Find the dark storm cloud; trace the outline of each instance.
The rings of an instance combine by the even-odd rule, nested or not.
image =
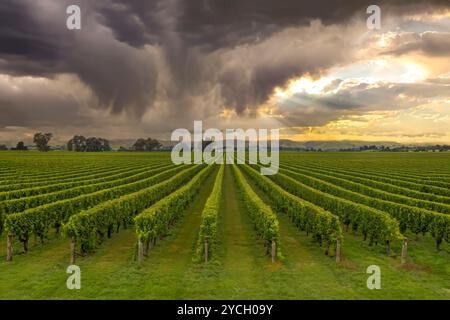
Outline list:
[[[61,73],[71,73],[76,75],[91,88],[98,98],[99,106],[108,108],[117,113],[127,108],[134,114],[141,115],[144,107],[154,98],[157,75],[151,53],[144,53],[114,39],[108,30],[98,25],[95,20],[95,10],[90,1],[43,1],[35,2],[24,0],[4,0],[0,5],[0,72],[18,76],[31,75],[35,76],[54,77]],[[66,27],[66,16],[65,9],[70,4],[78,4],[83,10],[83,29],[79,31],[69,31]]]
[[[363,19],[367,17],[366,8],[374,2],[370,0],[344,1],[319,0],[315,1],[285,0],[281,2],[270,0],[249,0],[155,1],[146,2],[136,1],[111,0],[111,2],[98,7],[98,13],[103,17],[102,21],[114,32],[116,38],[138,48],[146,44],[161,46],[173,77],[174,91],[179,94],[206,91],[205,85],[214,80],[220,87],[224,105],[235,109],[238,113],[263,103],[275,87],[281,85],[289,79],[307,72],[315,72],[334,63],[344,62],[341,53],[348,44],[340,42],[339,46],[328,52],[330,62],[320,65],[312,55],[302,61],[295,58],[296,51],[310,49],[306,46],[292,48],[292,52],[281,60],[257,63],[259,52],[253,52],[255,62],[247,65],[228,66],[226,61],[210,60],[208,54],[221,50],[231,49],[241,45],[252,45],[265,40],[284,29],[291,27],[308,26],[312,20],[319,19],[323,25],[344,24],[357,13]],[[406,14],[412,12],[423,13],[445,5],[446,1],[391,1],[378,2],[385,12]],[[280,49],[292,41],[292,37],[284,43],[278,43]],[[211,65],[216,66],[212,72]]]
[[[0,66],[2,70],[12,74],[21,75],[43,75],[52,74],[65,71],[60,62],[63,58],[60,53],[61,42],[61,38],[50,32],[38,21],[33,16],[33,8],[25,1],[5,0],[0,2]]]
[[[316,2],[289,0],[281,2],[259,0],[235,1],[231,0],[195,1],[152,1],[148,2],[114,0],[99,7],[99,12],[103,17],[105,22],[115,33],[117,38],[134,46],[138,46],[150,43],[165,43],[165,33],[169,31],[176,33],[186,46],[198,46],[207,51],[232,46],[249,41],[253,41],[256,35],[266,36],[284,27],[298,25],[307,25],[310,19],[320,19],[325,23],[337,22],[342,21],[352,15],[357,8],[364,8],[364,3],[360,1],[348,2],[344,11],[338,1]],[[172,30],[166,30],[167,25],[173,21]]]
[[[318,41],[322,34],[308,34],[309,40],[292,46],[293,35],[284,37],[282,33],[290,28],[309,27],[312,20],[320,20],[323,25],[346,24],[356,13],[362,20],[367,16],[365,10],[372,1],[331,1],[320,0],[310,1],[288,0],[278,1],[256,0],[215,0],[191,1],[169,0],[142,1],[134,0],[71,1],[67,0],[3,0],[0,4],[0,72],[15,75],[28,75],[54,77],[62,73],[73,73],[94,92],[98,99],[98,108],[109,108],[115,113],[125,112],[141,116],[162,98],[168,107],[186,114],[195,111],[198,97],[207,96],[214,105],[234,108],[239,112],[253,108],[266,100],[275,86],[279,86],[292,77],[308,72],[314,73],[348,59],[345,42],[338,33]],[[398,13],[423,12],[445,5],[447,1],[394,1],[379,1],[383,9]],[[65,27],[65,8],[71,4],[80,4],[83,14],[82,31],[68,31]],[[8,117],[14,117],[6,100],[0,103],[1,110],[8,110]]]
[[[321,20],[323,24],[346,23],[357,11],[365,18],[365,10],[370,5],[375,3],[371,0],[355,0],[351,1],[321,0],[310,1],[290,0],[277,1],[271,0],[210,0],[188,1],[159,0],[154,1],[124,0],[112,0],[99,7],[98,11],[104,18],[106,23],[115,33],[118,39],[135,46],[157,42],[165,42],[163,37],[168,20],[174,20],[173,31],[177,33],[185,44],[193,46],[199,46],[207,50],[228,47],[254,40],[256,35],[263,37],[290,26],[308,25],[310,20],[317,19]],[[440,6],[444,7],[449,2],[440,0],[430,1],[422,1],[391,0],[376,2],[384,9],[405,14],[411,12],[418,12],[423,13]]]

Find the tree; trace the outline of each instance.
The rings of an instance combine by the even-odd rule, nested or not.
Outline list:
[[[90,137],[86,139],[86,146],[85,151],[90,152],[94,152],[111,151],[111,148],[108,140],[102,138]]]
[[[24,151],[29,149],[25,146],[23,141],[19,141],[21,142],[18,142],[15,149],[13,150],[17,150]]]
[[[136,140],[137,141],[133,144],[132,149],[134,151],[151,151],[159,149],[162,145],[161,144],[158,140],[150,138],[146,139],[140,138]]]
[[[151,151],[159,149],[162,145],[161,144],[158,140],[150,138],[148,138],[146,142],[146,151]]]
[[[109,141],[105,139],[101,138],[99,138],[99,139],[101,143],[101,151],[111,151],[112,149],[109,144]]]
[[[70,151],[75,151],[79,152],[86,151],[86,145],[87,145],[85,137],[80,135],[75,135],[72,139],[68,141],[67,145],[67,149]]]
[[[134,144],[133,143],[132,150],[137,151],[145,151],[146,147],[146,143],[147,144],[145,139],[139,138],[139,140],[138,138]]]
[[[67,143],[67,150],[70,151],[74,151],[74,144],[73,139],[70,139]]]
[[[43,151],[44,152],[49,151],[49,147],[48,144],[51,139],[53,136],[53,134],[51,133],[46,133],[44,134],[39,132],[34,135],[34,137],[33,141],[36,145],[39,151]]]
[[[8,150],[7,146],[3,144],[1,144],[0,147],[0,151],[3,151]]]
[[[100,151],[101,147],[101,143],[98,139],[94,137],[91,137],[86,139],[86,151],[91,152],[96,152]]]
[[[112,150],[107,139],[92,137],[86,138],[80,135],[75,135],[72,139],[68,141],[67,146],[68,151],[85,152],[95,152],[110,151]]]

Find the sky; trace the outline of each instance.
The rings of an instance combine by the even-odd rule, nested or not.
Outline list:
[[[450,143],[450,6],[448,1],[436,1],[294,0],[204,0],[192,1],[170,0],[1,0],[0,5],[0,142],[31,141],[34,132],[53,132],[55,142],[63,143],[76,134],[114,139],[131,139],[149,136],[168,140],[172,131],[178,128],[192,129],[194,120],[203,120],[203,128],[279,128],[281,138],[303,141],[312,140],[348,140],[389,141],[405,143]],[[74,3],[81,8],[81,30],[68,30],[66,8]],[[377,4],[381,10],[381,28],[372,30],[367,27],[367,6]]]

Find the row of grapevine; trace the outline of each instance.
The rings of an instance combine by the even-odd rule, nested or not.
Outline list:
[[[225,165],[222,164],[216,177],[213,189],[205,204],[202,214],[202,218],[196,250],[196,255],[195,259],[198,261],[204,259],[205,251],[205,238],[208,242],[208,256],[213,256],[214,258],[215,253],[217,238],[216,240],[217,233],[218,219],[222,194],[222,188]]]
[[[342,159],[337,159],[331,163],[327,162],[313,163],[304,163],[312,165],[321,164],[322,167],[326,167],[332,170],[337,169],[349,170],[358,173],[382,177],[393,178],[397,180],[414,182],[419,184],[423,184],[432,183],[430,184],[445,182],[450,182],[450,177],[444,174],[434,175],[427,171],[426,173],[421,169],[420,173],[414,172],[409,166],[406,172],[399,168],[393,168],[391,163],[376,163],[368,165],[356,165],[352,162],[342,161]],[[305,164],[301,161],[293,161],[300,165]],[[408,164],[403,162],[403,166],[408,166]]]
[[[56,160],[51,165],[52,171],[45,170],[46,166],[44,164],[39,167],[35,168],[34,172],[27,175],[20,172],[9,177],[4,176],[0,181],[0,187],[3,188],[10,185],[12,187],[18,184],[49,183],[56,181],[68,180],[69,181],[81,178],[106,176],[117,172],[121,172],[151,165],[155,165],[167,162],[162,159],[158,160],[154,159],[146,162],[136,161],[130,159],[126,161],[114,162],[111,163],[100,161],[100,163],[94,163],[89,162],[75,169],[70,164],[66,167],[62,166],[58,172],[54,166],[61,163]]]
[[[61,182],[49,185],[27,188],[4,192],[0,192],[0,201],[7,200],[15,199],[50,193],[55,191],[93,184],[98,183],[113,181],[117,179],[125,178],[129,176],[150,170],[156,168],[161,167],[167,164],[160,164],[158,165],[144,166],[140,166],[137,168],[129,168],[123,169],[123,168],[119,171],[113,171],[103,175],[98,178],[89,178],[73,182]]]
[[[69,174],[77,174],[87,170],[86,165],[80,165],[78,166],[71,166],[67,168],[62,167],[57,169],[52,166],[52,170],[48,170],[48,168],[44,167],[36,167],[33,171],[27,172],[23,172],[23,170],[17,169],[15,170],[9,169],[7,173],[0,175],[0,183],[4,183],[4,181],[29,180],[51,178],[55,176],[61,176]],[[104,165],[95,165],[88,168],[94,170],[105,168]],[[27,167],[28,170],[31,169]]]
[[[321,245],[324,244],[327,253],[330,245],[335,243],[337,239],[342,238],[342,233],[339,218],[331,213],[325,210],[291,194],[283,189],[265,176],[260,175],[260,173],[247,165],[240,166],[244,172],[270,199],[273,205],[275,211],[280,212],[287,215],[290,219],[300,230],[305,231],[307,235],[311,234],[314,239]]]
[[[421,192],[448,197],[450,197],[450,190],[445,188],[438,187],[425,185],[392,178],[377,176],[360,172],[354,169],[350,170],[336,169],[333,168],[333,172],[335,171],[339,172],[343,171],[354,176],[360,177],[372,180],[386,183],[390,184]],[[319,168],[322,166],[318,166]],[[329,169],[329,167],[325,169]]]
[[[133,222],[133,218],[142,211],[168,195],[174,191],[197,174],[202,167],[200,166],[194,166],[186,170],[179,173],[165,181],[142,190],[106,202],[87,210],[72,216],[63,227],[64,233],[76,241],[84,252],[95,248],[98,239],[102,239],[105,234],[111,235],[112,230],[117,229],[122,225],[125,226]]]
[[[46,182],[57,181],[62,179],[71,178],[71,179],[75,178],[84,177],[90,174],[108,173],[111,171],[123,169],[123,165],[122,167],[118,165],[109,167],[102,166],[98,165],[100,166],[96,166],[85,168],[81,168],[77,170],[61,170],[61,172],[47,173],[43,175],[42,174],[38,174],[31,176],[24,176],[20,175],[16,176],[12,176],[6,179],[2,179],[0,182],[1,187],[5,187],[5,185],[15,185],[21,183],[27,183]]]
[[[74,176],[70,175],[63,175],[59,177],[54,177],[37,181],[30,181],[16,182],[12,184],[0,186],[0,192],[5,192],[23,189],[38,187],[50,186],[55,184],[64,183],[81,182],[87,179],[95,179],[104,177],[108,177],[111,173],[120,172],[125,172],[128,170],[132,170],[136,168],[143,167],[141,166],[132,166],[125,169],[123,167],[121,168],[99,170],[89,171],[91,170],[86,170]]]
[[[442,196],[417,191],[402,187],[397,186],[382,182],[374,181],[366,177],[358,177],[350,173],[346,174],[332,170],[333,176],[345,179],[351,181],[355,182],[388,192],[394,194],[404,195],[405,196],[418,199],[423,200],[442,203],[446,204],[450,204],[450,198]],[[327,174],[331,173],[329,169],[319,169],[315,167],[305,166],[301,167],[310,171],[315,172],[319,172]]]
[[[290,170],[280,170],[304,184],[329,194],[368,206],[388,213],[400,223],[400,231],[403,232],[408,229],[417,234],[429,232],[434,236],[438,247],[443,240],[450,240],[450,215],[443,214],[410,206],[363,195],[359,193],[348,190],[322,180],[304,175]]]
[[[169,169],[174,166],[170,164],[161,167],[126,177],[127,178],[118,179],[111,181],[86,185],[59,191],[33,196],[0,202],[0,214],[7,214],[21,212],[27,209],[33,208],[50,203],[58,201],[72,198],[77,196],[84,195],[106,189],[110,189],[115,187],[132,183],[139,181],[145,181],[145,179],[152,179],[152,176]]]
[[[446,171],[447,168],[445,164],[448,159],[448,155],[442,154],[442,157],[435,155],[416,154],[406,153],[401,154],[373,153],[369,154],[365,153],[336,153],[310,154],[299,157],[295,154],[281,153],[281,163],[290,162],[295,162],[301,165],[314,165],[319,164],[330,169],[345,169],[356,170],[363,173],[369,171],[377,173],[389,177],[390,173],[419,178],[437,177],[446,179],[450,179],[450,172]]]
[[[301,183],[292,178],[281,173],[269,177],[287,191],[297,196],[315,204],[339,216],[341,222],[347,226],[351,226],[354,230],[358,230],[363,234],[364,238],[368,237],[371,243],[386,242],[390,242],[395,240],[404,239],[399,229],[399,223],[388,214],[382,211],[374,209],[364,205],[358,204],[348,200],[340,198],[318,190]]]
[[[301,155],[293,153],[281,153],[281,163],[290,162],[294,162],[300,165],[320,165],[331,170],[346,169],[363,173],[368,172],[374,172],[389,177],[391,173],[398,174],[407,175],[411,177],[422,178],[436,177],[449,180],[450,176],[450,170],[448,164],[448,153],[435,154],[415,153],[398,153],[394,154],[386,153],[362,153],[351,153],[326,153],[316,154],[310,153]]]
[[[378,171],[370,170],[366,170],[365,172],[371,175],[375,175],[376,176],[393,178],[399,180],[411,182],[423,185],[427,185],[439,187],[444,188],[450,188],[450,182],[447,178],[443,177],[435,178],[435,179],[428,177],[429,178],[414,176],[416,175],[401,174],[397,172],[393,173],[392,172],[382,173]]]
[[[58,230],[62,223],[66,221],[72,215],[108,200],[149,187],[172,176],[187,167],[182,166],[178,166],[174,168],[158,174],[149,179],[132,183],[93,193],[55,202],[21,212],[4,216],[4,227],[8,233],[18,237],[25,244],[28,240],[29,234],[34,234],[38,236],[43,240],[46,236],[48,229],[55,226]]]
[[[190,181],[179,189],[149,208],[142,212],[134,218],[138,240],[140,244],[143,244],[146,253],[148,250],[150,245],[156,245],[156,239],[167,234],[168,230],[174,223],[178,219],[182,216],[183,212],[188,206],[196,195],[209,175],[215,170],[216,166],[212,165],[207,165],[203,170]]]
[[[447,214],[450,214],[450,205],[418,199],[396,194],[394,194],[359,183],[354,182],[341,178],[335,177],[329,173],[330,174],[323,174],[289,165],[281,167],[291,170],[294,170],[299,173],[326,181],[350,190],[359,193],[372,197],[407,205]]]
[[[392,170],[385,172],[384,167],[372,166],[369,168],[364,168],[364,170],[354,170],[359,173],[367,174],[373,176],[378,176],[384,178],[391,178],[402,181],[407,181],[419,184],[448,188],[450,184],[447,176],[440,176],[435,178],[427,176],[420,176],[411,172],[403,173],[397,169],[393,173]],[[349,168],[346,164],[342,168]]]
[[[282,256],[280,246],[279,223],[277,217],[270,207],[259,197],[251,187],[239,169],[239,165],[232,165],[233,174],[236,182],[237,188],[254,225],[255,229],[258,234],[265,242],[266,247],[268,248],[274,239],[278,249],[276,254],[280,257]]]

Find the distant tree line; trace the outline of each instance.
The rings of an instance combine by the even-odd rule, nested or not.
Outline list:
[[[321,152],[325,151],[330,152],[362,152],[366,151],[389,152],[445,152],[450,151],[450,145],[437,145],[415,146],[408,146],[404,145],[400,146],[388,146],[380,145],[382,146],[370,145],[364,145],[362,146],[357,146],[349,148],[335,148],[327,149],[311,147],[280,147],[280,151],[310,152]]]
[[[101,138],[89,137],[91,138],[86,138],[80,135],[75,135],[72,139],[68,141],[67,146],[67,151],[86,152],[96,152],[111,151],[112,149],[110,145],[108,140]],[[147,152],[159,150],[161,149],[162,145],[158,140],[151,138],[143,139],[145,138],[138,138],[134,143],[131,148],[126,148],[121,146],[117,151],[128,151]]]
[[[329,151],[354,152],[363,151],[394,152],[443,152],[450,151],[450,145],[437,145],[418,145],[414,146],[402,145],[397,146],[371,145],[356,146],[350,148],[328,149],[309,147],[280,147],[280,151],[316,152]],[[76,135],[68,141],[66,147],[68,151],[81,152],[99,152],[112,151],[109,141],[103,138],[91,137],[86,138],[81,135]],[[148,152],[162,150],[166,150],[158,140],[151,138],[140,138],[135,141],[133,145],[129,148],[121,146],[117,151],[125,151]],[[39,132],[34,135],[33,140],[37,150],[45,152],[50,150],[49,142],[53,137],[53,133],[43,133]],[[19,141],[15,147],[10,148],[10,150],[25,151],[29,149],[23,141]],[[204,150],[208,144],[212,143],[212,141],[202,141],[202,149]],[[0,151],[9,150],[6,145],[0,143]],[[246,150],[249,144],[246,141]]]
[[[370,151],[393,152],[441,152],[450,151],[450,145],[438,145],[416,146],[390,146],[392,147],[381,145],[383,146],[368,145],[363,146],[345,149],[341,149],[338,151]]]
[[[91,137],[87,138],[81,135],[76,135],[67,142],[66,148],[68,151],[79,152],[100,152],[113,151],[108,140],[103,138]],[[158,140],[151,138],[143,139],[145,138],[139,138],[134,143],[131,148],[120,147],[118,151],[137,151],[146,152],[160,150],[162,149],[162,145]],[[53,136],[53,133],[43,133],[39,132],[34,135],[33,140],[37,150],[45,152],[55,148],[50,148],[49,143]],[[23,141],[19,141],[15,147],[9,148],[12,150],[24,151],[29,150],[29,147],[25,145]],[[3,144],[0,144],[0,151],[8,150],[7,146]],[[62,151],[65,147],[60,147]]]

